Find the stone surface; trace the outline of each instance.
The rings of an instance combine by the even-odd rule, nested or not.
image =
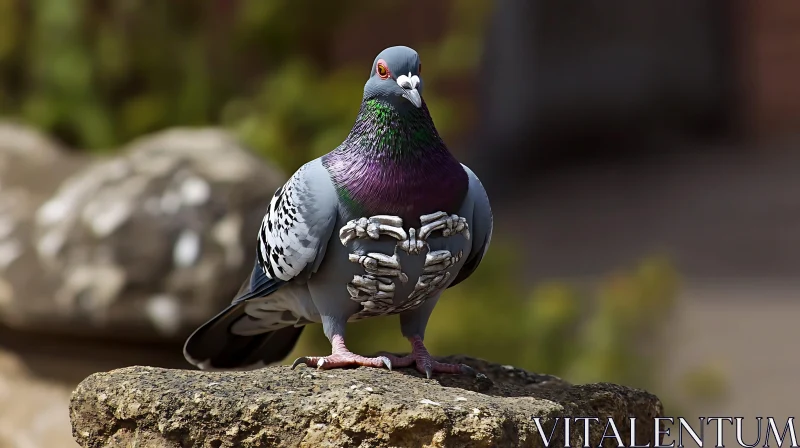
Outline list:
[[[233,297],[251,268],[255,255],[253,241],[268,201],[285,176],[245,149],[227,133],[216,129],[173,129],[135,140],[113,157],[96,159],[61,183],[44,203],[34,208],[30,245],[24,245],[22,254],[36,261],[15,267],[0,284],[0,320],[15,328],[131,339],[181,339]],[[34,184],[39,179],[28,177],[26,184]]]
[[[654,419],[664,413],[659,398],[643,391],[606,383],[574,386],[556,378],[470,358],[450,357],[441,360],[465,362],[484,374],[481,379],[446,375],[427,380],[412,370],[355,369],[326,371],[280,366],[245,372],[209,372],[133,367],[91,375],[78,386],[71,397],[70,414],[75,438],[82,447],[289,447],[527,447],[544,446],[532,417],[542,417],[544,429],[549,432],[556,416],[580,417],[598,416],[602,423],[590,425],[591,446],[598,446],[608,417],[613,417],[623,439],[629,441],[628,417],[637,417],[636,444],[643,444],[654,441]],[[583,424],[571,425],[570,439],[573,446],[582,444]],[[552,446],[564,446],[563,423],[558,426]],[[608,446],[616,446],[612,439],[605,441]]]

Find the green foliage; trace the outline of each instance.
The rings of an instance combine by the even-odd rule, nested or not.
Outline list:
[[[727,395],[728,391],[724,371],[715,365],[709,364],[695,367],[684,374],[680,385],[683,392],[686,396],[692,397],[692,401],[698,404],[706,405],[716,403],[723,399]]]
[[[594,309],[578,335],[580,346],[575,362],[568,375],[581,381],[598,381],[611,377],[625,384],[644,386],[651,382],[657,369],[662,369],[660,353],[652,349],[659,343],[672,309],[676,292],[676,278],[666,261],[659,259],[646,260],[632,273],[613,275],[602,284],[593,303]]]
[[[232,101],[225,110],[224,122],[237,131],[250,146],[263,149],[263,153],[280,165],[294,170],[311,158],[324,154],[339,145],[347,134],[355,119],[359,107],[364,81],[363,70],[343,69],[320,79],[309,61],[296,58],[267,79],[256,94],[249,98]]]
[[[179,2],[56,0],[0,0],[0,115],[16,117],[49,132],[72,147],[98,151],[109,150],[145,133],[173,126],[224,125],[236,131],[246,143],[290,172],[310,158],[331,150],[343,140],[356,117],[370,59],[385,46],[399,43],[391,36],[376,40],[368,55],[357,53],[349,64],[333,63],[338,35],[347,34],[353,15],[363,18],[361,33],[369,34],[396,7],[390,3],[359,0],[332,3],[307,0],[212,0],[205,2]],[[419,48],[425,60],[426,99],[445,138],[465,125],[462,111],[469,111],[465,100],[439,91],[453,75],[462,78],[473,72],[480,52],[480,40],[489,0],[452,2],[443,40],[435,42],[402,42]]]

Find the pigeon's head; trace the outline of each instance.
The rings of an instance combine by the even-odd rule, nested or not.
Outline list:
[[[364,99],[383,98],[395,102],[411,104],[417,108],[422,106],[421,94],[423,85],[421,77],[421,62],[418,53],[411,48],[404,46],[394,46],[383,50],[375,59],[372,65],[370,75],[364,89]]]

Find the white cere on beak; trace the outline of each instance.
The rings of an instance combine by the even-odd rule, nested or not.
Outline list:
[[[408,75],[400,75],[397,79],[397,84],[402,88],[404,92],[402,96],[410,101],[415,107],[420,108],[422,105],[422,100],[420,94],[417,89],[420,81],[418,75],[412,75],[409,71]]]
[[[416,89],[420,81],[418,75],[412,75],[410,71],[407,75],[400,75],[397,79],[397,83],[401,88],[409,90],[412,89]]]

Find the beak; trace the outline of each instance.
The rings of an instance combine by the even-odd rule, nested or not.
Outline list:
[[[420,108],[422,104],[422,100],[420,94],[416,88],[411,88],[413,89],[408,89],[404,91],[403,97],[409,100],[415,107]]]
[[[417,87],[420,81],[418,76],[410,73],[407,75],[400,75],[397,79],[397,83],[403,90],[402,96],[411,102],[415,107],[420,108],[422,105],[422,99]]]

